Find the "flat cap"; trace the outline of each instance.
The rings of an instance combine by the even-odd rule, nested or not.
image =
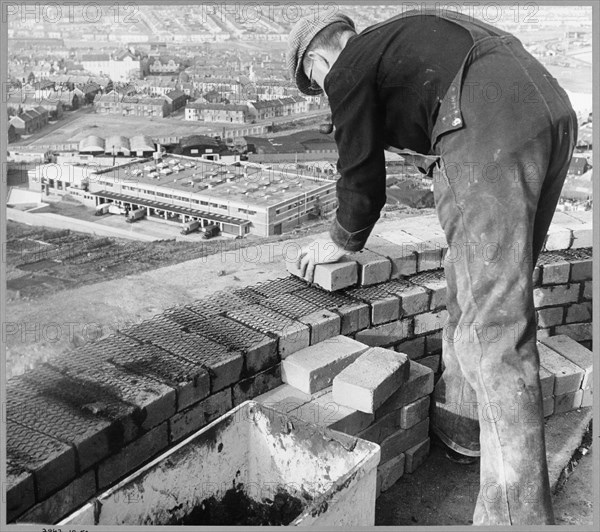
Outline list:
[[[312,14],[299,19],[292,29],[288,39],[287,62],[288,69],[298,88],[303,93],[309,95],[317,95],[323,92],[321,89],[310,89],[310,81],[304,72],[302,65],[304,55],[310,43],[319,32],[331,24],[338,22],[343,22],[349,25],[353,29],[355,29],[355,23],[349,17],[341,13],[319,13],[318,15]]]

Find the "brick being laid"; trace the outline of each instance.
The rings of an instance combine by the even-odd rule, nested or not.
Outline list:
[[[365,247],[369,250],[386,257],[391,261],[391,269],[390,278],[395,279],[415,274],[417,270],[417,260],[416,249],[405,249],[404,246],[396,244],[377,235],[370,235]]]
[[[293,353],[284,359],[281,364],[282,374],[282,380],[307,394],[311,394],[330,386],[335,376],[368,349],[366,345],[341,335],[339,335]]]
[[[341,259],[334,263],[317,264],[314,270],[313,283],[328,291],[337,291],[357,284],[359,277],[359,268],[357,262],[344,255]],[[296,265],[296,261],[286,261],[286,267],[288,272],[296,276],[301,277],[301,270]]]
[[[336,375],[333,380],[333,398],[338,404],[368,413],[372,413],[402,385],[408,379],[409,369],[409,360],[406,355],[391,350],[378,347],[368,349],[353,362]]]

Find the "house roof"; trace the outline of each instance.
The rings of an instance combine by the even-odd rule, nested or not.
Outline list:
[[[257,110],[264,109],[279,107],[282,107],[283,104],[278,100],[260,100],[258,101],[254,101],[250,102]]]
[[[130,150],[130,143],[128,138],[123,136],[115,135],[105,139],[104,147],[106,152],[110,152],[114,146],[118,151],[123,149]]]
[[[186,97],[185,93],[179,90],[175,89],[165,94],[165,98],[170,98],[168,99],[174,100],[178,98]]]
[[[201,110],[221,110],[243,112],[248,112],[248,105],[235,104],[215,103],[205,103],[191,102],[187,107],[193,108]]]
[[[105,53],[97,53],[95,54],[86,54],[82,55],[81,60],[83,62],[92,62],[105,61],[109,61],[110,57],[109,54]]]
[[[104,151],[105,147],[105,142],[103,138],[94,135],[90,135],[82,139],[79,143],[79,151]]]
[[[137,135],[129,138],[129,143],[131,151],[154,151],[155,147],[154,142],[150,136],[144,135]]]

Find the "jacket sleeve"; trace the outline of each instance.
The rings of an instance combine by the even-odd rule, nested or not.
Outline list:
[[[332,112],[332,120],[335,127],[335,139],[338,149],[339,157],[337,167],[340,177],[336,185],[338,205],[335,218],[330,229],[330,235],[333,241],[347,251],[358,251],[363,248],[375,224],[386,201],[386,177],[383,136],[384,118],[378,99],[374,77],[365,72],[347,69],[331,69],[324,84]]]

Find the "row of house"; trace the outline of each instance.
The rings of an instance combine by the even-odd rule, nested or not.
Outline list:
[[[46,126],[49,120],[49,114],[47,110],[40,106],[30,109],[12,117],[9,121],[9,127],[11,124],[14,128],[14,132],[18,135],[28,135],[32,134]]]
[[[98,95],[94,101],[94,105],[96,112],[104,114],[113,114],[141,116],[163,117],[167,116],[185,105],[187,101],[187,95],[181,91],[175,90],[168,93],[163,96],[152,97],[113,90],[108,93]]]
[[[298,96],[269,100],[252,101],[243,104],[233,103],[221,103],[202,101],[198,100],[187,105],[185,111],[185,119],[192,121],[239,123],[252,123],[258,120],[265,120],[282,116],[289,116],[308,111],[308,102],[304,97]]]

